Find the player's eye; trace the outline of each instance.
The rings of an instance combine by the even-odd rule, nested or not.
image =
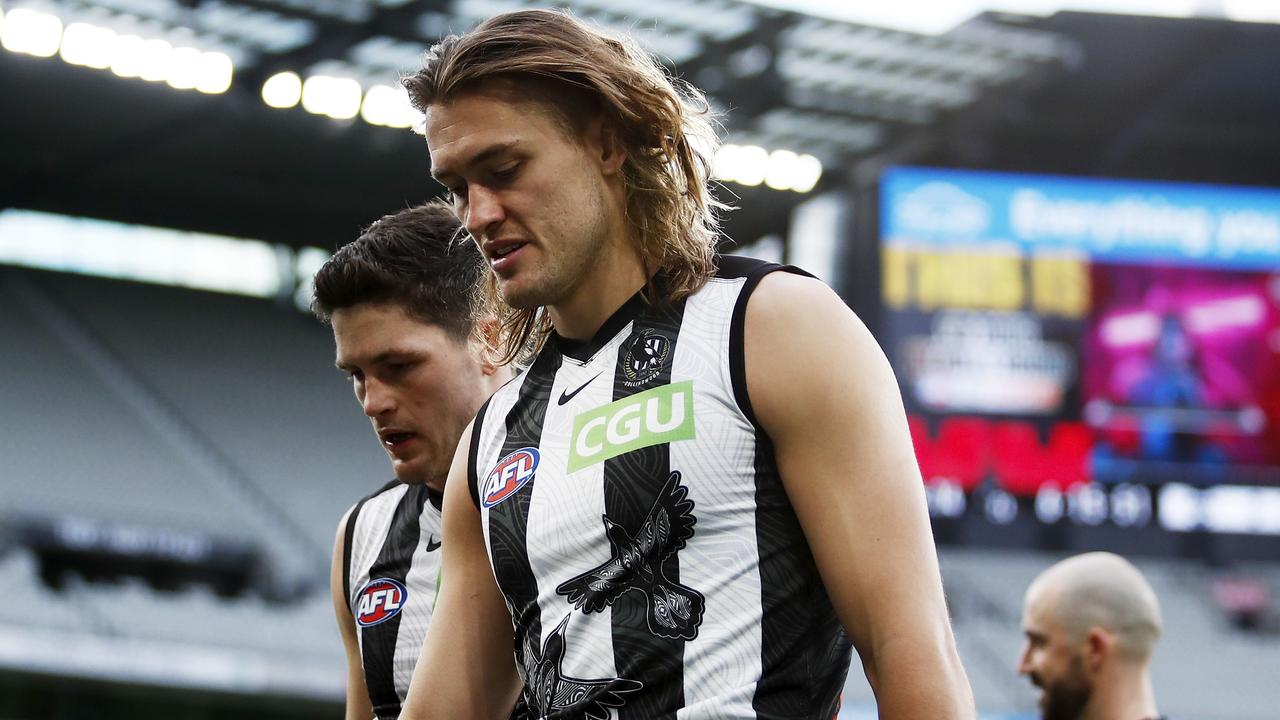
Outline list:
[[[465,204],[466,196],[466,184],[456,186],[446,187],[445,199],[452,206],[457,207],[461,204]]]

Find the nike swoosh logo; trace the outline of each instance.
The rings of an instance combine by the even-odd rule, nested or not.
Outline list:
[[[434,536],[431,536],[428,541],[426,548],[426,552],[433,552],[441,547],[441,543],[434,538]]]
[[[584,389],[592,382],[602,374],[597,372],[597,375],[593,377],[571,392],[562,392],[557,404],[561,406],[569,402],[580,392]]]

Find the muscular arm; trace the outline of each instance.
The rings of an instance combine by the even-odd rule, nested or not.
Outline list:
[[[472,428],[461,437],[446,486],[443,519],[443,558],[442,587],[432,621],[415,670],[401,720],[427,720],[465,718],[503,720],[509,716],[521,686],[513,655],[511,618],[491,570],[483,538],[480,516],[470,494],[466,469]]]
[[[363,664],[353,617],[347,600],[344,595],[343,568],[346,529],[351,513],[350,509],[339,522],[331,566],[330,585],[335,614],[345,650],[347,664],[345,720],[368,720],[374,716],[364,677]]]
[[[972,718],[975,714],[972,696],[951,632],[919,474],[896,381],[884,355],[866,328],[828,287],[812,279],[778,272],[765,277],[747,304],[745,335],[747,389],[757,418],[773,442],[782,480],[838,614],[857,649],[883,718]]]

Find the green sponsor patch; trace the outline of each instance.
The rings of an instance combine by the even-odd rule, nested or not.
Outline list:
[[[692,380],[653,388],[575,416],[567,469],[570,473],[637,449],[674,441],[689,440],[695,438]]]

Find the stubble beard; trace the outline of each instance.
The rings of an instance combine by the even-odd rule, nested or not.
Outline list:
[[[1044,685],[1037,676],[1033,676],[1033,681],[1042,688],[1044,693],[1043,712],[1043,720],[1079,720],[1091,697],[1092,688],[1084,672],[1081,658],[1077,657],[1072,660],[1065,677],[1050,685]]]
[[[603,216],[602,204],[598,201],[590,204],[592,219],[579,231],[580,243],[561,243],[560,253],[553,255],[545,250],[546,246],[542,244],[542,268],[532,268],[538,272],[520,292],[511,292],[501,281],[497,285],[498,293],[504,303],[513,309],[528,310],[553,306],[569,298],[577,287],[591,274],[597,271],[607,238],[607,223]]]

